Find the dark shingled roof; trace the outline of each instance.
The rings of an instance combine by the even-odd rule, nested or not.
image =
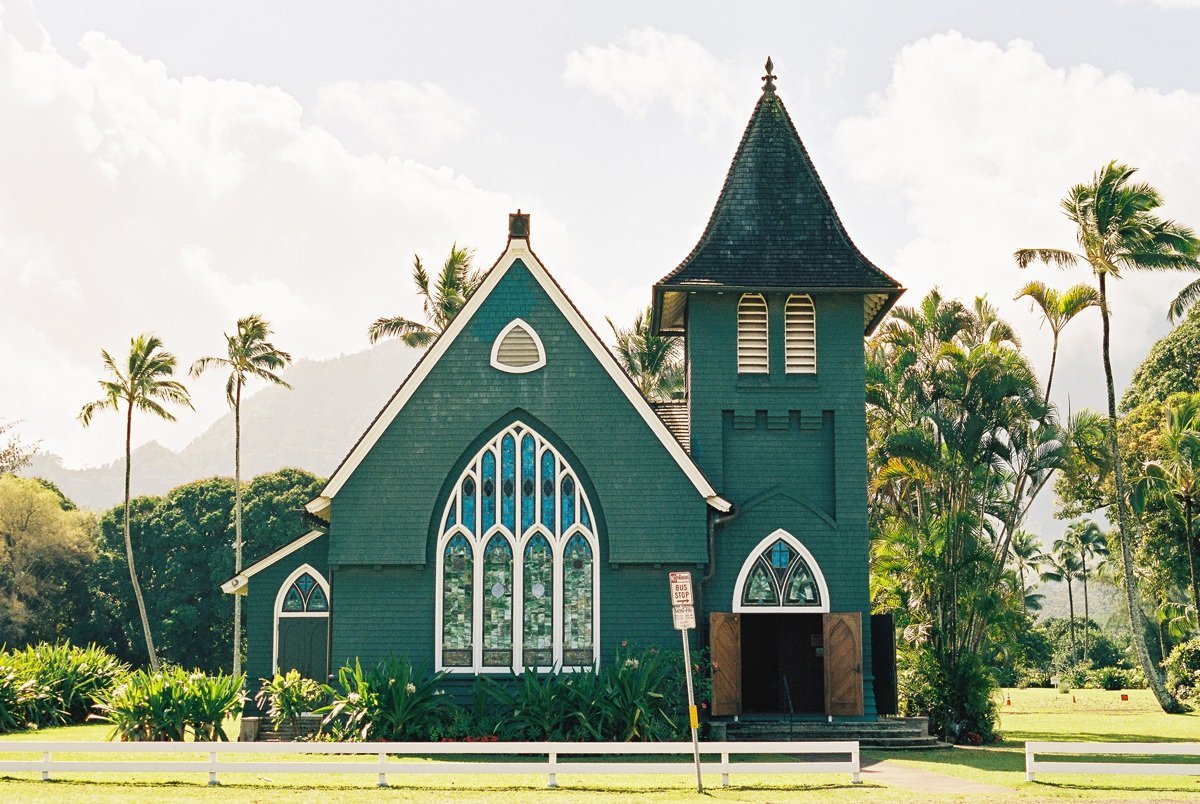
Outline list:
[[[651,407],[682,446],[690,455],[690,417],[687,401],[672,401],[670,402],[650,402]]]
[[[772,77],[768,80],[745,131],[706,229],[690,255],[654,287],[654,321],[657,328],[669,332],[682,330],[682,308],[687,291],[727,288],[772,290],[859,290],[868,296],[865,326],[869,331],[902,292],[901,285],[869,261],[852,243],[780,98],[775,94]]]

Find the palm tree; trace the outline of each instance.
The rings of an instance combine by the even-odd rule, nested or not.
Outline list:
[[[369,341],[374,344],[383,337],[398,337],[407,345],[414,348],[423,348],[432,343],[450,324],[482,281],[483,273],[472,270],[473,250],[453,244],[434,285],[430,286],[430,279],[419,256],[414,254],[413,280],[423,301],[423,311],[430,325],[423,324],[401,317],[379,318],[368,329]]]
[[[1130,182],[1136,169],[1113,161],[1096,173],[1090,183],[1075,185],[1060,202],[1065,214],[1076,226],[1076,238],[1082,253],[1052,248],[1020,249],[1013,255],[1021,268],[1040,262],[1063,267],[1086,263],[1096,275],[1102,324],[1102,357],[1107,388],[1109,445],[1113,460],[1113,471],[1116,494],[1117,524],[1122,557],[1125,600],[1130,619],[1132,640],[1149,684],[1164,711],[1180,712],[1180,704],[1166,688],[1146,646],[1133,564],[1132,539],[1124,476],[1118,443],[1115,390],[1111,362],[1111,330],[1107,291],[1107,278],[1119,279],[1123,270],[1200,270],[1200,241],[1191,230],[1153,214],[1163,203],[1156,189],[1147,184]],[[1200,293],[1193,281],[1172,303],[1171,314],[1176,315]]]
[[[1042,548],[1041,542],[1035,534],[1019,529],[1013,536],[1010,545],[1014,565],[1017,571],[1020,586],[1023,611],[1028,615],[1029,603],[1029,596],[1026,579],[1026,571],[1036,577],[1047,557]]]
[[[1061,292],[1038,281],[1033,281],[1024,286],[1014,299],[1028,297],[1041,310],[1043,318],[1052,331],[1052,355],[1045,390],[1045,402],[1049,403],[1050,393],[1055,371],[1057,354],[1061,332],[1073,318],[1088,308],[1098,306],[1100,299],[1095,288],[1083,283],[1074,285]]]
[[[1197,550],[1194,525],[1200,498],[1200,394],[1194,394],[1175,401],[1166,408],[1166,424],[1157,441],[1161,459],[1146,462],[1143,475],[1134,481],[1130,502],[1139,516],[1145,511],[1148,498],[1154,498],[1164,501],[1171,512],[1182,518],[1184,525],[1184,542],[1188,551],[1192,605],[1200,618],[1200,586],[1197,575]]]
[[[111,378],[98,380],[104,394],[102,398],[84,405],[78,417],[84,427],[89,426],[95,414],[107,409],[119,411],[124,404],[126,414],[123,531],[128,568],[152,670],[160,667],[137,574],[130,533],[130,492],[132,423],[134,410],[147,412],[167,421],[175,421],[174,415],[164,407],[163,403],[192,406],[187,388],[173,378],[177,361],[175,355],[164,350],[160,339],[153,335],[141,334],[131,339],[129,353],[124,370],[106,350],[101,351],[104,366]]]
[[[1065,539],[1056,539],[1051,552],[1045,559],[1046,568],[1040,573],[1042,582],[1064,582],[1067,588],[1069,605],[1069,630],[1073,663],[1078,659],[1073,598],[1073,580],[1079,577],[1080,564],[1072,543]]]
[[[234,413],[235,431],[235,574],[242,572],[242,493],[240,451],[241,443],[241,421],[240,417],[242,392],[248,379],[255,377],[290,389],[290,385],[274,372],[287,368],[292,359],[290,354],[280,350],[267,340],[272,333],[269,323],[257,314],[238,319],[235,334],[225,334],[227,350],[225,357],[212,356],[200,358],[191,365],[190,375],[197,379],[207,368],[218,366],[228,368],[230,373],[225,388],[228,402]],[[241,671],[241,595],[234,595],[233,660],[233,676],[239,676]]]
[[[606,319],[616,338],[616,356],[644,396],[650,401],[665,401],[675,398],[683,391],[684,378],[681,341],[678,337],[654,335],[650,327],[650,308],[638,314],[629,328],[618,328],[611,319]]]
[[[1090,658],[1090,630],[1091,626],[1089,606],[1088,585],[1089,570],[1087,562],[1089,558],[1106,558],[1108,554],[1107,536],[1096,523],[1089,519],[1069,525],[1066,532],[1066,540],[1074,545],[1080,561],[1080,576],[1083,586],[1084,614],[1084,628],[1083,632],[1084,658]],[[1098,565],[1094,563],[1091,572],[1098,570]]]

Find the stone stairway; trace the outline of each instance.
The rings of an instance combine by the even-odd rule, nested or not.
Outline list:
[[[725,724],[725,738],[731,741],[798,741],[857,740],[862,747],[893,749],[927,749],[949,747],[929,734],[927,719],[890,717],[872,721],[855,722],[787,719],[787,717],[745,719]]]

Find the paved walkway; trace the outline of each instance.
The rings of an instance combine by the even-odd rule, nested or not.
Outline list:
[[[912,767],[898,764],[888,760],[884,760],[862,767],[862,780],[917,793],[1000,796],[1013,796],[1016,792],[1010,788],[978,782]]]

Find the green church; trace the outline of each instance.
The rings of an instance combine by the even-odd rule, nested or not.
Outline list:
[[[676,647],[667,573],[692,573],[698,627],[692,644],[709,647],[714,666],[711,714],[717,718],[778,713],[867,720],[894,707],[894,664],[890,628],[877,628],[875,662],[869,609],[864,340],[903,292],[898,283],[870,262],[851,242],[778,94],[769,69],[706,230],[684,261],[653,286],[652,329],[685,339],[686,396],[666,403],[649,403],[532,250],[530,215],[510,214],[507,246],[462,310],[393,395],[306,509],[311,531],[227,581],[225,592],[246,595],[249,678],[295,668],[320,680],[346,662],[402,657],[450,676],[582,670],[611,661],[619,643]]]

